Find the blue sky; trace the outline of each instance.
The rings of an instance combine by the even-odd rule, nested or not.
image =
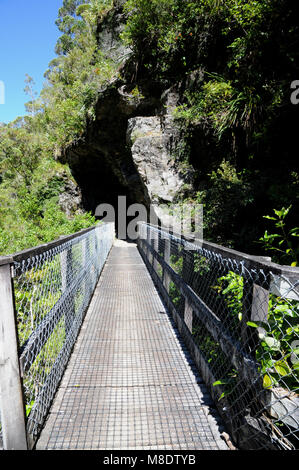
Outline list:
[[[58,9],[62,6],[63,0],[0,0],[0,122],[8,122],[27,113],[23,105],[31,99],[23,92],[25,86],[24,82],[26,73],[33,77],[36,84],[35,89],[40,93],[44,80],[44,75],[49,63],[55,56],[55,45],[60,33],[55,23],[58,15]],[[5,102],[1,105],[1,92],[5,87]]]

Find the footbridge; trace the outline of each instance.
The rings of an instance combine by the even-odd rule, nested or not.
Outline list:
[[[143,222],[138,225],[138,236],[134,242],[115,239],[114,224],[101,224],[43,245],[0,259],[0,445],[4,449],[71,449],[86,450],[113,449],[172,450],[297,449],[299,440],[298,424],[299,420],[298,383],[299,359],[299,269],[275,264],[268,259],[252,256],[207,242],[178,235]]]

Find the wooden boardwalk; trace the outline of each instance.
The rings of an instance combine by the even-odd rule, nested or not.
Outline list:
[[[135,244],[117,241],[113,247],[95,291],[72,355],[53,404],[45,426],[37,443],[36,449],[77,449],[81,450],[122,449],[224,450],[228,448],[221,435],[224,430],[210,396],[167,313]]]

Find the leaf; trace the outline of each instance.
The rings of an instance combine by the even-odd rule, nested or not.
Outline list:
[[[223,392],[220,396],[218,400],[219,401],[227,395],[227,392]]]
[[[33,399],[29,404],[26,405],[26,416],[30,416],[29,415],[32,409],[35,402]]]
[[[270,348],[275,351],[279,351],[280,349],[280,341],[272,337],[268,336],[267,335],[264,339],[264,341],[268,346]]]
[[[273,367],[273,360],[270,358],[266,359],[263,359],[262,362],[262,372],[266,374],[268,369],[272,369]]]
[[[278,312],[286,313],[290,314],[291,312],[290,308],[289,310],[289,305],[287,304],[283,305],[282,303],[281,305],[277,305],[274,310],[276,314]]]
[[[263,387],[266,388],[271,388],[272,384],[272,381],[270,376],[266,374],[265,373],[263,380]]]
[[[292,335],[294,333],[299,333],[299,325],[295,325],[295,326],[287,328],[286,331],[287,335]]]
[[[220,385],[226,385],[230,382],[229,381],[228,379],[224,379],[222,380],[218,380],[213,383],[213,386]]]
[[[266,332],[262,327],[258,333],[258,337],[262,340],[264,339],[266,335]]]
[[[248,321],[247,324],[249,326],[256,328],[258,328],[258,325],[256,323]]]
[[[279,238],[283,238],[282,235],[278,234],[271,234],[267,236],[270,238],[268,239]],[[283,239],[282,241],[284,241]]]
[[[279,211],[279,210],[274,209],[275,214],[279,217],[282,217],[283,213],[283,209]]]
[[[289,367],[287,363],[288,362],[282,361],[278,361],[274,363],[274,367],[277,372],[282,376],[286,376],[287,375],[291,372]]]

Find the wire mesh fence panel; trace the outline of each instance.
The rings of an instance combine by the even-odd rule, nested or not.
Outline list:
[[[14,257],[14,288],[18,335],[20,348],[20,361],[23,378],[23,384],[27,421],[27,431],[32,440],[39,434],[70,355],[99,276],[112,245],[114,237],[114,224],[104,224],[96,227],[70,239],[66,236],[53,246],[41,248]]]
[[[139,227],[138,243],[140,250],[163,297],[176,320],[180,330],[193,354],[218,408],[230,432],[240,449],[299,449],[299,393],[298,389],[299,367],[299,268],[283,267],[262,259],[243,254],[205,242],[191,241],[155,227],[142,223]]]

